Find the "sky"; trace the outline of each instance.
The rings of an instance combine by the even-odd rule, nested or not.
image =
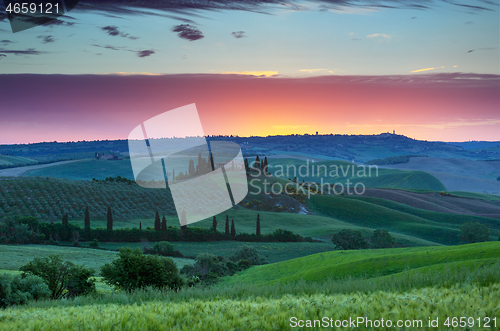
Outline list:
[[[344,0],[307,1],[274,3],[248,6],[229,0],[215,3],[218,8],[206,8],[206,2],[191,1],[195,8],[186,8],[183,1],[172,1],[168,8],[122,7],[110,0],[104,6],[92,2],[79,4],[65,16],[51,24],[13,33],[5,15],[0,17],[0,143],[23,143],[45,141],[71,141],[101,139],[124,139],[133,128],[150,117],[183,105],[196,103],[206,134],[260,135],[316,133],[375,134],[392,130],[416,139],[445,141],[500,140],[500,92],[499,9],[498,0],[447,1],[435,0],[350,1]]]

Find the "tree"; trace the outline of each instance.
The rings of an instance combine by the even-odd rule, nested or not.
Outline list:
[[[470,222],[463,224],[460,228],[461,233],[459,238],[466,243],[473,243],[480,242],[489,241],[490,231],[486,225],[479,223],[475,223]]]
[[[215,165],[213,155],[213,153],[210,153],[210,161],[211,169],[213,170],[215,169]]]
[[[166,232],[167,232],[167,221],[165,215],[163,215],[162,220],[161,227],[161,231]]]
[[[371,241],[373,248],[388,248],[393,247],[395,243],[395,239],[394,238],[387,230],[381,229],[376,229],[371,237]]]
[[[249,171],[249,165],[248,160],[246,157],[244,160],[244,164],[246,173],[250,172]]]
[[[183,232],[187,227],[186,211],[185,213],[184,209],[181,214],[180,225],[181,223],[181,231]]]
[[[155,231],[160,231],[161,229],[161,224],[160,217],[158,212],[157,210],[155,214],[155,218],[154,227]]]
[[[245,245],[238,247],[235,253],[231,256],[228,258],[232,261],[237,262],[241,260],[247,260],[249,261],[251,265],[258,265],[263,264],[264,260],[264,258],[260,257],[260,255],[258,251],[255,247],[246,245]]]
[[[267,174],[268,166],[268,161],[266,156],[262,164],[262,169],[264,174]]]
[[[142,222],[140,222],[139,225],[139,229],[142,230]]]
[[[67,213],[64,213],[62,220],[62,223],[64,227],[68,227],[69,225],[69,218]]]
[[[229,227],[229,219],[228,215],[226,215],[226,219],[225,230],[225,234],[228,235],[230,234]]]
[[[257,154],[256,159],[254,163],[254,168],[258,168],[257,169],[261,167],[260,160],[259,156]]]
[[[84,223],[85,232],[88,233],[90,233],[90,218],[88,205],[85,210]]]
[[[212,227],[215,232],[217,229],[217,223],[216,216],[214,216],[213,219]]]
[[[340,249],[348,250],[359,249],[364,249],[368,247],[368,245],[361,232],[362,231],[349,229],[344,229],[339,232],[333,235],[332,242]]]
[[[234,223],[234,219],[232,219],[231,226],[231,236],[234,238],[236,235],[235,227]]]
[[[107,230],[112,230],[113,228],[113,220],[112,211],[110,206],[108,206],[107,211]]]
[[[74,297],[80,295],[87,294],[95,291],[95,278],[90,278],[94,273],[93,269],[87,269],[82,266],[76,265],[69,261],[63,261],[60,255],[56,254],[52,254],[47,257],[41,258],[35,258],[30,262],[20,268],[23,276],[28,274],[41,277],[46,282],[51,293],[51,299],[57,299],[63,297]]]
[[[189,176],[191,176],[191,177],[195,175],[195,169],[194,162],[191,158],[189,161],[188,172]]]
[[[261,231],[260,218],[260,214],[257,215],[256,231],[256,235],[259,236],[261,235]]]
[[[143,289],[150,286],[159,289],[178,289],[182,286],[183,281],[179,274],[177,267],[171,258],[149,255],[144,255],[139,248],[133,249],[128,247],[120,249],[117,259],[101,267],[101,274],[105,283],[118,289],[122,289],[130,292],[137,289]]]

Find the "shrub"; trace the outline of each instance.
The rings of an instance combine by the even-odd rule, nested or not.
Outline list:
[[[394,238],[387,230],[381,229],[376,229],[371,237],[371,241],[373,248],[389,248],[393,247],[395,243],[395,239]]]
[[[471,243],[489,241],[490,231],[486,225],[479,223],[475,223],[470,222],[463,224],[460,228],[461,233],[460,234],[460,239],[467,243]]]
[[[40,277],[30,275],[23,277],[17,275],[13,277],[7,274],[0,274],[0,307],[5,307],[12,305],[24,304],[30,300],[37,300],[49,298],[50,292],[47,285],[44,280]]]
[[[41,277],[46,283],[51,293],[50,298],[55,299],[63,297],[71,297],[91,293],[95,291],[95,278],[89,278],[95,274],[93,270],[76,265],[69,261],[63,261],[59,255],[52,254],[47,257],[41,258],[35,258],[30,262],[20,268],[23,278],[27,275],[33,275]]]
[[[237,248],[236,252],[230,257],[231,262],[232,261],[237,262],[241,260],[246,260],[252,265],[258,265],[263,264],[264,260],[264,259],[260,257],[258,250],[254,247],[246,245]]]
[[[332,242],[340,249],[348,250],[359,249],[364,249],[368,247],[368,245],[361,232],[362,231],[349,229],[344,229],[339,232],[333,235]]]
[[[182,279],[175,264],[171,258],[148,255],[144,255],[139,248],[134,250],[128,248],[121,248],[117,259],[101,267],[101,274],[105,283],[119,289],[123,289],[129,291],[151,287],[159,289],[177,289],[181,287],[183,283]]]
[[[154,248],[150,249],[146,247],[143,249],[144,253],[151,254],[157,254],[163,256],[179,257],[183,257],[183,256],[180,252],[175,250],[173,246],[173,245],[166,241],[162,241],[160,242],[156,242],[153,247]]]
[[[97,238],[93,239],[93,240],[89,242],[89,247],[91,248],[98,249],[99,247],[99,243]]]

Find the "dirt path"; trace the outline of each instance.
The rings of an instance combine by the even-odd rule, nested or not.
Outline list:
[[[64,161],[47,164],[19,167],[0,170],[0,177],[4,177],[9,176],[18,177],[23,176],[27,174],[27,172],[38,169],[55,166],[64,164],[78,162],[82,160],[71,160],[69,161]]]

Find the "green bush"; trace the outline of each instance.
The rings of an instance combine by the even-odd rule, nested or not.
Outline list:
[[[35,258],[30,262],[20,268],[23,277],[29,275],[40,276],[46,283],[51,293],[50,298],[55,299],[63,297],[73,297],[90,293],[95,292],[95,279],[90,277],[94,275],[94,270],[85,268],[82,266],[76,265],[69,261],[62,261],[60,255],[56,254],[52,254],[47,257],[41,258]]]
[[[371,238],[371,243],[373,248],[389,248],[394,247],[395,243],[396,243],[394,237],[386,230],[382,229],[379,229],[375,230]]]
[[[175,264],[171,258],[148,255],[144,255],[139,248],[134,250],[128,247],[126,248],[121,248],[119,252],[119,257],[113,261],[101,267],[101,274],[105,283],[118,289],[126,290],[130,292],[137,289],[143,289],[147,287],[153,287],[159,289],[177,289],[181,287],[183,283],[182,279]]]
[[[467,243],[473,243],[480,242],[489,241],[490,231],[486,225],[479,223],[475,223],[469,222],[460,226],[460,239]]]
[[[29,275],[24,277],[17,275],[13,277],[7,274],[0,274],[0,307],[6,307],[12,305],[17,305],[24,304],[31,300],[35,300],[46,299],[50,297],[50,291],[46,283],[41,277]]]
[[[99,242],[97,238],[93,239],[93,240],[89,242],[89,247],[91,248],[98,249],[99,247]]]
[[[237,248],[236,252],[229,258],[232,261],[237,262],[241,260],[247,260],[252,265],[259,265],[264,263],[264,260],[260,255],[258,251],[255,247],[245,245]]]
[[[332,236],[332,241],[338,249],[350,250],[357,249],[364,249],[368,247],[368,244],[359,230],[344,229],[337,233]]]

